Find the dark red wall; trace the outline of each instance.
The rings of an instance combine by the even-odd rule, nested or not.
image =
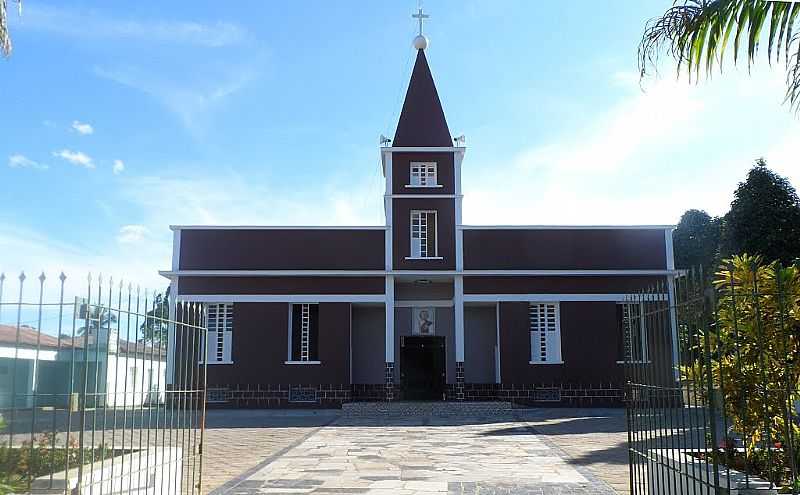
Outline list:
[[[530,330],[527,302],[501,302],[500,310],[501,381],[506,384],[573,384],[594,385],[623,382],[623,366],[618,364],[620,349],[616,302],[560,302],[561,319],[562,357],[566,364],[530,365]]]
[[[518,276],[507,276],[503,277],[491,276],[466,276],[464,280],[464,294],[499,294],[574,293],[589,293],[596,294],[609,293],[613,294],[624,293],[634,293],[638,291],[650,289],[666,283],[664,277],[626,276],[607,276],[603,277],[589,276],[534,277]]]
[[[280,230],[272,229],[250,230],[204,230],[186,229],[181,231],[180,270],[272,270],[329,269],[350,270],[365,269],[382,270],[384,266],[384,250],[385,234],[383,230]]]
[[[402,199],[394,198],[393,203],[393,265],[395,269],[408,270],[451,270],[455,268],[455,217],[454,200],[450,198],[414,198]],[[436,210],[438,214],[438,255],[444,258],[441,260],[408,260],[404,258],[410,255],[410,210]]]
[[[392,153],[392,188],[394,194],[455,194],[454,159],[452,151],[445,153]],[[410,184],[410,163],[411,162],[437,162],[437,182],[444,186],[440,188],[408,188],[404,186]]]
[[[510,230],[493,229],[481,230],[465,229],[464,234],[464,269],[618,269],[666,269],[666,251],[664,230],[613,229],[591,230],[576,229],[524,230]]]
[[[385,279],[381,277],[197,277],[191,276],[179,278],[179,291],[181,295],[224,294],[246,294],[250,295],[265,294],[385,294]]]
[[[320,303],[319,308],[319,349],[320,365],[287,365],[288,329],[288,303],[235,303],[234,310],[232,365],[208,365],[208,385],[212,387],[221,386],[271,384],[275,385],[306,384],[350,384],[350,303]]]

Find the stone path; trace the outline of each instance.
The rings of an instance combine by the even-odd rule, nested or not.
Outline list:
[[[611,489],[585,468],[572,466],[566,456],[551,443],[533,431],[527,422],[511,416],[503,418],[425,418],[403,419],[341,418],[302,439],[282,453],[218,492],[233,494],[364,493],[376,495],[473,494],[612,494]]]

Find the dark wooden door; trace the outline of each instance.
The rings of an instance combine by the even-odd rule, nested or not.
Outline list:
[[[444,336],[404,336],[401,343],[400,360],[400,382],[403,400],[444,400],[446,373],[445,342]]]

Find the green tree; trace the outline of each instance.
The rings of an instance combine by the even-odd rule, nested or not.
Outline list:
[[[712,217],[703,210],[691,209],[683,214],[673,234],[673,243],[676,268],[683,269],[702,266],[710,275],[717,263],[721,220],[716,217]]]
[[[741,55],[746,55],[749,68],[753,64],[765,32],[768,40],[766,58],[769,62],[784,65],[786,73],[786,88],[785,99],[794,108],[800,111],[800,39],[799,2],[760,0],[675,0],[672,6],[661,16],[648,21],[638,49],[638,63],[641,76],[657,70],[659,56],[664,51],[677,62],[678,75],[684,72],[692,79],[698,80],[704,71],[708,77],[715,66],[722,69],[727,49],[732,45],[734,64]]]
[[[7,12],[8,0],[0,0],[0,52],[5,57],[10,56],[12,49],[12,45],[7,21],[8,17]],[[22,8],[22,0],[16,0],[20,13]]]
[[[96,334],[98,329],[103,329],[114,328],[114,325],[117,321],[117,315],[112,312],[109,308],[83,303],[79,308],[78,320],[81,325],[76,332],[82,336],[86,334],[87,329]]]
[[[778,260],[788,265],[800,256],[800,197],[787,179],[768,169],[764,159],[759,159],[749,172],[746,180],[738,185],[730,210],[724,217],[722,252],[726,256],[744,253],[758,254],[769,260]]]
[[[168,330],[170,289],[169,286],[163,294],[158,294],[154,297],[153,302],[152,309],[147,312],[147,317],[140,327],[141,333],[140,342],[154,345],[167,346]]]

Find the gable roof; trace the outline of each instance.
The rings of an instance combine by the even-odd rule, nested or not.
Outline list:
[[[449,147],[453,145],[451,136],[424,50],[418,50],[416,60],[405,98],[392,145],[398,147],[426,146],[435,147]]]
[[[27,326],[20,326],[19,331],[19,341],[17,341],[17,327],[8,325],[0,325],[0,345],[7,344],[14,346],[19,342],[19,346],[24,347],[37,347],[37,335],[40,348],[58,348],[58,339],[47,334],[40,333],[34,328]]]

